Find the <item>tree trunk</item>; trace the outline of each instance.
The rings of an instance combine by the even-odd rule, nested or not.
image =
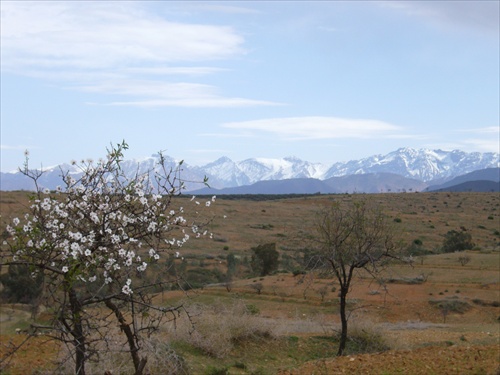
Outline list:
[[[76,294],[76,292],[73,288],[69,288],[69,298],[72,317],[72,323],[73,327],[71,331],[73,338],[73,344],[75,348],[75,371],[76,375],[85,375],[86,347],[85,336],[84,336],[82,320],[82,306]]]
[[[346,312],[346,299],[348,291],[348,287],[341,287],[340,292],[340,307],[341,329],[341,333],[338,352],[337,351],[337,356],[342,356],[345,349],[346,344],[347,340],[347,334],[348,324]]]
[[[114,303],[109,300],[106,300],[105,303],[108,308],[114,313],[120,324],[120,327],[125,334],[127,338],[129,349],[133,362],[135,370],[135,375],[142,375],[144,369],[147,361],[147,357],[139,358],[139,349],[136,344],[135,337],[129,325],[126,321],[118,307]]]

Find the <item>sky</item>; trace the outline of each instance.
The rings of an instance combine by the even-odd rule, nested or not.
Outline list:
[[[160,151],[190,165],[204,165],[224,156],[238,162],[250,158],[280,158],[290,156],[327,165],[391,152],[402,147],[499,153],[500,99],[499,0],[464,1],[221,1],[67,1],[1,1],[1,172],[11,171],[22,165],[28,149],[31,167],[47,167],[71,161],[104,157],[109,145],[127,141],[126,159],[141,159]]]

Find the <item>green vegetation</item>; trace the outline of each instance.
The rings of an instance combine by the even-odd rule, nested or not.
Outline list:
[[[8,266],[8,272],[0,275],[0,283],[4,286],[1,295],[6,301],[12,303],[21,303],[32,304],[40,295],[42,291],[43,279],[43,273],[36,269],[30,269],[26,264],[12,264]]]
[[[442,252],[451,252],[468,250],[472,249],[476,246],[472,241],[472,235],[464,228],[462,228],[461,231],[452,230],[447,232],[443,241],[442,248]]]
[[[278,269],[279,263],[279,253],[276,249],[276,243],[269,243],[267,244],[260,245],[252,249],[253,252],[251,260],[251,267],[253,271],[256,275],[265,276],[270,274]]]
[[[151,289],[154,304],[167,310],[173,306],[182,306],[189,315],[180,311],[162,320],[155,341],[143,340],[144,354],[148,356],[148,370],[153,375],[165,373],[167,367],[183,373],[275,374],[281,369],[296,369],[308,361],[327,360],[337,354],[339,342],[339,285],[333,274],[305,267],[317,253],[305,238],[313,233],[312,218],[320,207],[326,207],[335,202],[346,208],[361,195],[316,195],[312,196],[288,196],[241,200],[222,197],[213,205],[215,219],[208,228],[215,234],[212,242],[194,239],[181,248],[179,257],[164,255],[159,263],[149,265],[151,273],[143,276],[144,284],[162,280],[179,281],[181,289],[159,286]],[[407,245],[404,256],[413,255],[412,266],[391,260],[382,264],[384,273],[375,281],[365,272],[355,272],[352,293],[347,302],[347,311],[351,316],[345,353],[381,352],[390,347],[394,349],[430,346],[453,342],[455,346],[497,343],[498,293],[499,230],[487,216],[497,217],[499,194],[455,193],[421,193],[417,194],[364,194],[362,198],[382,206],[392,224],[403,231]],[[32,323],[29,306],[8,305],[7,294],[3,294],[0,309],[0,331],[8,337],[23,339],[22,335],[15,335],[16,329],[28,330]],[[133,367],[119,367],[129,359],[121,351],[123,342],[118,333],[111,336],[119,345],[101,353],[99,363],[89,363],[89,373],[102,373],[110,369],[117,373],[133,373]],[[477,247],[462,253],[442,252],[443,234],[465,225],[473,228],[467,230]],[[252,256],[258,244],[272,244],[279,255],[277,268],[265,277],[252,269]],[[0,212],[3,225],[22,212],[21,202],[27,207],[25,192],[2,193]],[[176,205],[187,206],[184,196],[172,199]],[[9,273],[9,267],[2,267],[0,279]],[[463,255],[471,258],[463,267],[460,260]],[[378,322],[357,327],[357,321]],[[424,338],[417,343],[406,338],[417,336]],[[210,329],[220,333],[219,337],[211,336]],[[262,284],[260,295],[253,285]],[[46,316],[46,306],[42,306],[41,315]],[[394,217],[402,219],[400,223],[393,222]],[[12,370],[12,374],[25,372]],[[24,272],[16,272],[20,278]],[[222,348],[223,356],[216,348]]]

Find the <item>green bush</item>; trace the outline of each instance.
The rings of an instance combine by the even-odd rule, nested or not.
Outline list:
[[[468,232],[463,227],[461,231],[452,230],[447,232],[443,241],[442,248],[442,252],[451,252],[468,250],[473,249],[475,245],[472,240],[472,235]]]
[[[254,273],[261,276],[265,276],[270,274],[278,269],[279,263],[279,253],[276,249],[276,243],[269,243],[267,244],[260,245],[252,249],[253,252],[251,260],[251,267]]]
[[[219,283],[224,281],[224,275],[217,269],[194,268],[186,271],[184,278],[183,289],[187,290],[192,289],[201,288],[208,284]]]
[[[0,282],[3,286],[2,296],[7,299],[8,302],[15,303],[32,303],[42,293],[43,277],[43,273],[39,272],[33,273],[28,266],[21,264],[16,265],[9,265],[7,273],[0,275]]]
[[[293,271],[293,276],[296,276],[306,274],[306,271],[304,270],[297,269]]]

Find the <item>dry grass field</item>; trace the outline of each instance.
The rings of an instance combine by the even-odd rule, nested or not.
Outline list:
[[[232,281],[230,291],[221,283],[213,283],[185,292],[174,289],[154,298],[159,305],[182,303],[191,311],[198,332],[189,336],[187,320],[182,317],[175,324],[164,325],[150,348],[151,373],[164,374],[166,358],[182,357],[183,368],[195,374],[498,374],[500,352],[500,196],[495,193],[399,193],[392,194],[285,197],[276,200],[218,199],[213,208],[214,221],[209,225],[215,239],[190,241],[181,251],[187,268],[226,271],[228,254],[234,254],[240,261],[238,277]],[[384,282],[376,281],[362,273],[357,274],[349,296],[350,330],[355,339],[349,343],[346,357],[334,358],[337,348],[335,333],[339,326],[337,284],[333,278],[317,273],[293,273],[301,258],[301,238],[312,231],[314,213],[334,201],[346,202],[360,199],[372,200],[383,207],[409,246],[417,240],[421,244],[412,264],[392,263],[382,276]],[[41,336],[29,340],[2,370],[6,374],[54,373],[54,360],[60,357],[58,345]],[[3,304],[0,309],[0,358],[9,348],[9,342],[21,342],[27,336],[15,334],[16,328],[26,328],[31,323],[27,306]],[[244,264],[252,255],[251,247],[275,241],[281,257],[280,271],[267,277],[251,277]],[[458,259],[465,253],[439,253],[443,237],[449,231],[464,228],[471,234],[476,247],[465,252],[471,261],[462,266]],[[21,192],[0,192],[0,230],[27,205],[26,194]],[[91,373],[103,374],[105,370],[113,370],[112,374],[133,373],[120,365],[120,356],[115,354],[94,367]],[[263,285],[259,295],[253,287],[258,283]],[[184,198],[177,198],[175,203],[181,205]]]

